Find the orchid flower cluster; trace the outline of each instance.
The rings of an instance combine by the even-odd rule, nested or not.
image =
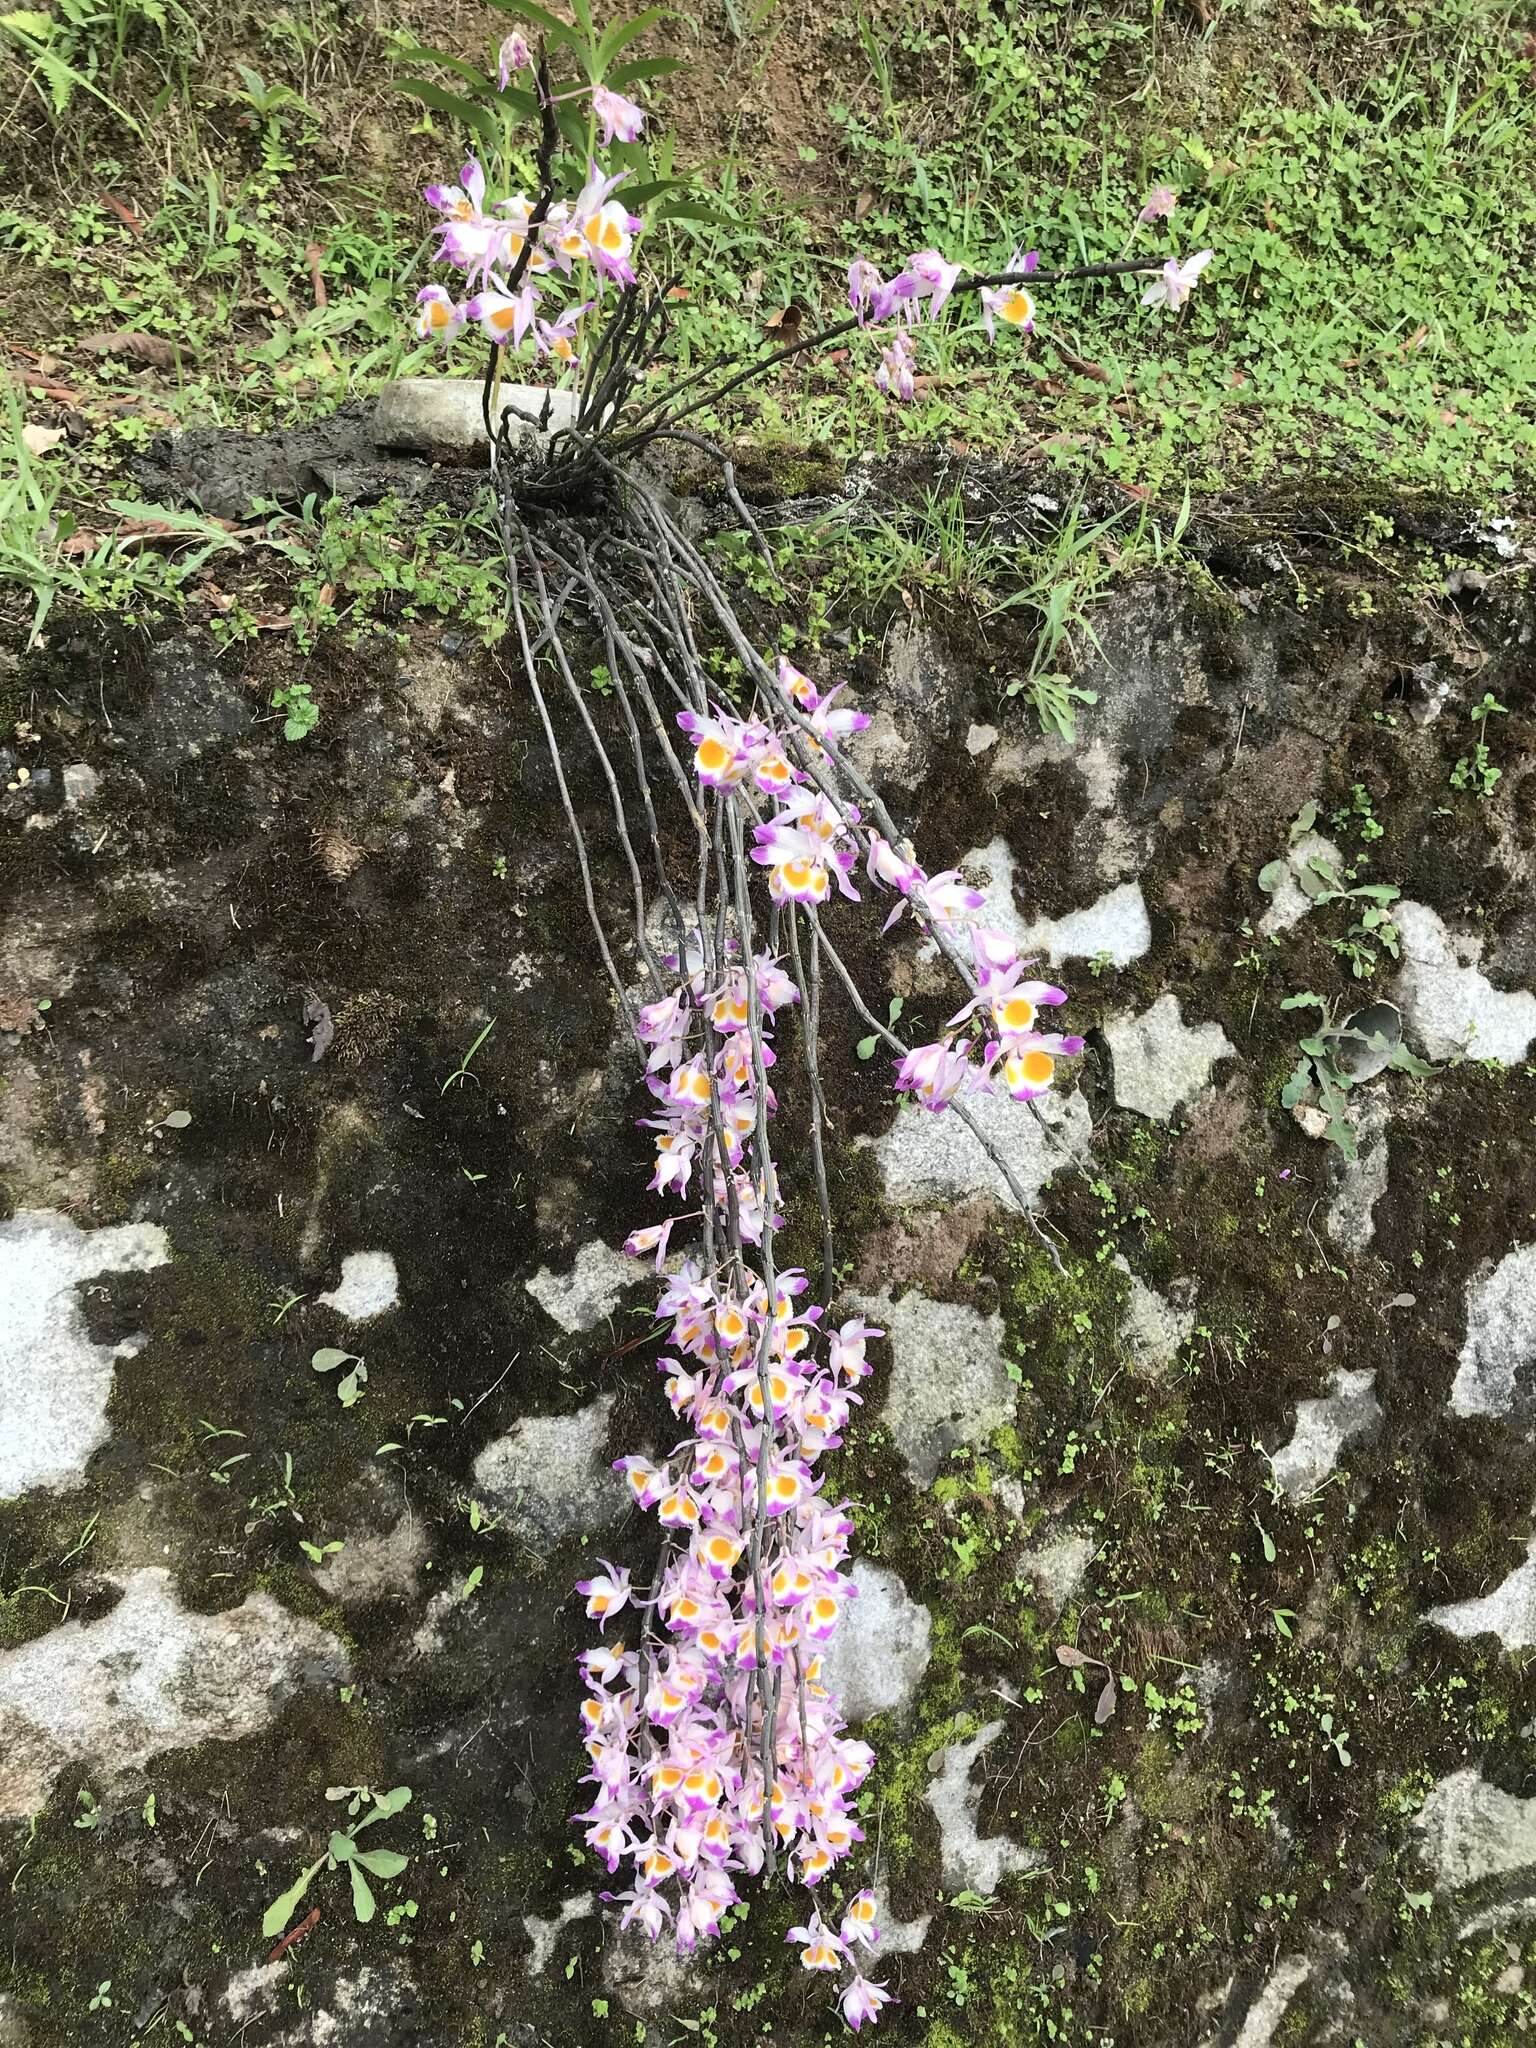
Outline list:
[[[631,1233],[625,1252],[655,1259],[666,1342],[658,1363],[680,1435],[664,1457],[627,1455],[615,1461],[638,1507],[655,1513],[664,1535],[661,1562],[648,1592],[610,1562],[578,1587],[600,1629],[627,1613],[639,1621],[639,1640],[606,1642],[584,1654],[583,1732],[594,1796],[582,1814],[587,1842],[627,1884],[607,1897],[654,1940],[669,1928],[681,1952],[715,1935],[743,1877],[784,1864],[814,1890],[862,1840],[855,1801],[875,1757],[848,1733],[824,1679],[823,1653],[856,1586],[848,1570],[848,1504],[826,1500],[817,1464],[839,1445],[870,1369],[867,1345],[884,1333],[857,1318],[826,1328],[803,1271],[774,1269],[779,1187],[766,1148],[776,1019],[801,1002],[801,990],[773,951],[694,931],[664,961],[671,983],[635,1013],[654,1112],[640,1121],[655,1139],[652,1191],[697,1207]],[[887,930],[909,909],[930,935],[968,947],[972,996],[938,1042],[904,1053],[894,1084],[932,1111],[1002,1081],[1016,1097],[1042,1093],[1058,1059],[1083,1041],[1035,1029],[1039,1013],[1065,1000],[1064,991],[1028,978],[1011,940],[979,919],[983,898],[954,871],[930,874],[866,821],[834,779],[843,746],[869,719],[781,658],[776,669],[782,716],[743,719],[724,706],[678,713],[699,786],[735,817],[780,916],[813,915],[834,890],[857,900],[856,869],[897,898]],[[840,1974],[840,2009],[852,2029],[874,2021],[891,1994],[860,1965],[880,1937],[873,1894],[857,1893],[835,1924],[818,1911],[789,1932],[807,1969]],[[679,1223],[699,1224],[704,1250],[670,1259]]]
[[[609,282],[624,290],[637,282],[630,258],[643,222],[613,195],[628,172],[605,173],[590,160],[586,182],[573,201],[557,201],[535,222],[536,203],[520,192],[488,203],[484,167],[472,156],[462,165],[457,184],[430,184],[422,195],[438,215],[436,259],[463,277],[459,294],[432,283],[417,293],[417,338],[450,340],[467,324],[475,325],[494,345],[520,347],[531,332],[536,359],[550,358],[559,370],[578,366],[579,324]],[[602,145],[639,139],[646,116],[637,104],[599,83],[589,91]],[[525,37],[515,31],[500,47],[500,86],[532,60]],[[593,293],[549,319],[541,312],[548,292],[555,281],[582,290],[590,279]]]
[[[907,402],[916,395],[914,328],[938,320],[966,269],[934,248],[915,252],[889,280],[868,259],[856,259],[848,270],[848,302],[861,327],[900,323],[884,347],[872,380],[881,392]],[[1034,333],[1036,305],[1026,283],[1039,267],[1039,251],[1015,247],[1004,270],[1002,283],[977,286],[983,328],[989,342],[995,341],[998,325],[1025,334]],[[1142,295],[1141,305],[1179,312],[1214,254],[1208,247],[1182,262],[1171,256]],[[1148,227],[1168,218],[1177,206],[1177,195],[1165,185],[1152,190],[1136,217],[1136,227]]]
[[[942,1039],[911,1049],[898,1064],[895,1086],[931,1111],[940,1112],[965,1093],[993,1094],[999,1080],[1012,1098],[1026,1101],[1049,1091],[1058,1059],[1081,1053],[1083,1038],[1039,1029],[1042,1013],[1066,1002],[1065,990],[1028,976],[1014,940],[981,918],[986,899],[954,869],[930,875],[911,856],[865,825],[857,805],[808,786],[810,775],[791,761],[792,741],[764,723],[743,721],[718,708],[711,717],[679,712],[678,723],[694,744],[694,769],[702,785],[719,790],[750,789],[779,802],[774,816],[755,825],[753,860],[764,867],[774,903],[825,903],[833,885],[846,897],[859,899],[851,878],[862,851],[869,880],[899,897],[884,927],[888,932],[910,905],[929,935],[942,934],[964,950],[973,998],[949,1021]],[[836,703],[842,685],[821,695],[807,676],[780,656],[776,670],[783,697],[802,715],[798,729],[813,763],[870,722],[866,714]]]
[[[628,1455],[615,1462],[638,1506],[654,1511],[665,1534],[662,1567],[648,1597],[637,1593],[626,1569],[609,1564],[577,1587],[601,1628],[628,1608],[648,1616],[638,1647],[607,1643],[584,1654],[583,1732],[596,1796],[583,1814],[587,1841],[614,1872],[627,1865],[628,1889],[605,1895],[654,1940],[669,1922],[681,1953],[712,1937],[738,1895],[735,1881],[781,1856],[802,1882],[813,1887],[863,1838],[852,1803],[875,1758],[866,1744],[850,1738],[822,1679],[821,1653],[854,1586],[845,1568],[852,1524],[844,1505],[825,1501],[815,1469],[822,1452],[839,1444],[878,1330],[855,1318],[830,1335],[824,1364],[813,1355],[823,1311],[802,1303],[810,1282],[794,1268],[765,1279],[738,1257],[713,1272],[692,1256],[665,1282],[656,1313],[670,1327],[659,1365],[669,1403],[685,1433],[663,1460]],[[657,1114],[643,1121],[657,1136],[653,1190],[685,1198],[697,1179],[707,1208],[705,1244],[759,1244],[777,1224],[771,1168],[763,1171],[754,1143],[775,1015],[800,993],[772,955],[731,952],[724,982],[712,987],[698,944],[668,958],[678,985],[637,1015]],[[806,1968],[834,1971],[880,1939],[867,1891],[850,1903],[837,1933],[812,1919],[796,1931]],[[840,2000],[850,2026],[873,2018],[889,1994],[855,1967]],[[676,1218],[633,1232],[624,1249],[665,1263]],[[654,1650],[648,1632],[659,1616],[669,1641]]]

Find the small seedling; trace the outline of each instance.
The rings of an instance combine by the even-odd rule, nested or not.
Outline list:
[[[348,1816],[357,1816],[365,1801],[372,1801],[371,1809],[344,1831],[332,1831],[326,1853],[309,1865],[294,1884],[269,1905],[262,1922],[263,1937],[272,1938],[282,1933],[319,1872],[347,1865],[351,1882],[354,1913],[359,1924],[373,1920],[377,1905],[367,1876],[387,1881],[399,1876],[407,1868],[409,1857],[393,1850],[364,1850],[357,1847],[357,1837],[367,1828],[402,1811],[412,1799],[411,1788],[401,1785],[381,1795],[364,1786],[327,1788],[328,1800],[349,1799]]]
[[[1477,726],[1478,738],[1471,755],[1464,755],[1459,758],[1449,777],[1450,786],[1458,791],[1472,789],[1483,800],[1491,799],[1504,771],[1492,765],[1490,751],[1486,744],[1486,728],[1488,717],[1495,715],[1507,715],[1508,708],[1499,703],[1489,691],[1470,714],[1471,722]]]
[[[497,1019],[492,1018],[477,1036],[461,1060],[459,1066],[447,1076],[440,1089],[440,1094],[445,1094],[453,1085],[462,1085],[468,1078],[474,1078],[470,1073],[470,1066],[482,1046],[494,1030]]]
[[[283,732],[285,740],[294,742],[304,739],[319,722],[319,707],[314,703],[311,683],[299,680],[275,687],[271,699],[271,709],[285,713]]]
[[[335,1347],[320,1347],[311,1358],[312,1369],[323,1374],[345,1366],[352,1367],[338,1381],[336,1391],[339,1402],[345,1409],[355,1405],[362,1397],[362,1389],[368,1378],[366,1365],[363,1358]]]
[[[1308,1091],[1315,1088],[1326,1125],[1321,1134],[1351,1162],[1358,1156],[1355,1131],[1346,1109],[1347,1092],[1357,1081],[1343,1063],[1360,1052],[1387,1054],[1384,1065],[1426,1077],[1437,1070],[1410,1052],[1400,1037],[1393,1043],[1382,1033],[1363,1030],[1339,1019],[1332,1005],[1317,993],[1304,992],[1282,999],[1281,1010],[1316,1007],[1324,1020],[1315,1032],[1299,1041],[1300,1056],[1281,1093],[1281,1107],[1294,1109]]]
[[[176,1109],[151,1126],[151,1134],[164,1130],[181,1130],[189,1127],[193,1119],[191,1113],[184,1109]]]
[[[100,1981],[88,2005],[88,2011],[109,2010],[113,2008],[113,2001],[110,1995],[112,1979]]]
[[[858,1041],[855,1049],[857,1057],[862,1061],[866,1061],[874,1055],[879,1042],[878,1034],[872,1034]],[[895,995],[889,1001],[887,1024],[892,1029],[903,1014],[904,998]]]

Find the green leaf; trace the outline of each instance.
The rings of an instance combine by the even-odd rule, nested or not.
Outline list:
[[[399,61],[412,65],[431,64],[442,66],[461,78],[483,97],[493,97],[493,89],[490,80],[474,66],[459,58],[426,46],[412,46],[394,53]]]
[[[497,123],[487,110],[426,80],[405,79],[390,81],[391,89],[416,98],[429,108],[458,123],[479,139],[489,151],[499,147],[500,136]]]
[[[1279,1006],[1282,1011],[1289,1011],[1304,1007],[1315,1007],[1326,1016],[1328,1008],[1326,1000],[1321,996],[1312,992],[1301,992],[1284,998]]]
[[[382,1880],[389,1880],[397,1877],[408,1867],[409,1857],[399,1852],[387,1848],[367,1851],[357,1850],[354,1860],[372,1875]]]
[[[1273,894],[1288,871],[1288,865],[1285,861],[1277,859],[1266,864],[1258,873],[1257,885],[1264,894]]]
[[[349,1864],[355,1916],[358,1922],[366,1924],[374,1917],[376,1906],[374,1895],[358,1863],[354,1861]]]
[[[870,1035],[857,1042],[855,1049],[857,1057],[862,1061],[866,1061],[873,1056],[879,1041],[876,1035]]]
[[[1288,1109],[1294,1107],[1310,1085],[1311,1075],[1310,1063],[1303,1057],[1298,1063],[1282,1089],[1280,1100],[1281,1106]]]
[[[1405,1044],[1400,1042],[1394,1050],[1387,1064],[1392,1067],[1420,1076],[1431,1076],[1438,1072],[1438,1068],[1415,1055]]]
[[[313,1353],[311,1361],[312,1368],[320,1372],[328,1372],[353,1361],[355,1355],[335,1347],[322,1347]]]
[[[353,1830],[354,1835],[378,1821],[392,1817],[404,1809],[410,1802],[413,1794],[409,1786],[397,1786],[384,1795],[375,1794],[375,1806]]]
[[[1313,829],[1317,819],[1319,807],[1315,800],[1308,800],[1301,808],[1291,826],[1289,832],[1289,843],[1293,845]]]
[[[596,49],[596,69],[605,78],[613,59],[651,27],[670,17],[672,9],[654,5],[627,22],[615,22],[607,29]]]
[[[343,1408],[349,1408],[362,1399],[362,1386],[368,1378],[366,1364],[359,1360],[351,1372],[343,1376],[337,1385],[337,1397]]]
[[[340,1831],[332,1831],[328,1846],[328,1854],[338,1864],[350,1862],[358,1852],[351,1834]]]
[[[264,1936],[269,1938],[281,1934],[325,1860],[321,1858],[306,1869],[294,1884],[268,1907],[263,1917],[262,1930]]]
[[[184,1129],[190,1126],[192,1119],[191,1113],[185,1110],[173,1110],[162,1121],[161,1128],[177,1130]]]
[[[682,60],[674,58],[657,58],[646,60],[637,60],[605,72],[605,82],[613,89],[622,91],[632,86],[668,76],[683,67]]]
[[[471,1569],[464,1582],[460,1595],[461,1601],[468,1600],[478,1588],[484,1576],[484,1569],[483,1565],[478,1564]]]

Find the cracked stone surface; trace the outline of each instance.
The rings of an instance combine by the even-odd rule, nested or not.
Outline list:
[[[1386,1096],[1363,1088],[1351,1097],[1351,1115],[1355,1125],[1358,1158],[1344,1164],[1338,1190],[1326,1213],[1325,1224],[1330,1236],[1340,1249],[1356,1257],[1365,1251],[1375,1236],[1375,1206],[1387,1189],[1390,1165],[1389,1147],[1385,1135],[1390,1106]]]
[[[985,905],[979,915],[991,926],[1006,933],[1024,954],[1042,954],[1055,963],[1075,959],[1102,960],[1119,969],[1144,956],[1151,944],[1151,926],[1140,884],[1129,881],[1111,889],[1091,904],[1056,919],[1019,912],[1015,886],[1017,861],[1006,839],[999,837],[967,854],[961,864],[967,871],[986,872],[988,880],[980,885]]]
[[[953,1202],[984,1194],[1011,1208],[1015,1205],[1006,1179],[970,1130],[951,1111],[935,1115],[905,1097],[893,1123],[874,1148],[888,1198],[896,1202]],[[1092,1135],[1092,1117],[1080,1093],[1056,1091],[1027,1106],[1001,1094],[973,1097],[966,1105],[991,1144],[1007,1162],[1027,1201],[1032,1205],[1059,1172],[1086,1159]],[[1039,1121],[1029,1113],[1031,1107],[1041,1112]]]
[[[342,1548],[314,1571],[315,1580],[328,1597],[344,1607],[364,1607],[385,1599],[411,1600],[416,1594],[419,1575],[429,1553],[425,1522],[420,1516],[402,1515],[388,1532],[368,1529],[346,1534]]]
[[[331,1307],[350,1322],[369,1321],[395,1307],[399,1300],[399,1283],[395,1260],[388,1251],[363,1251],[343,1257],[339,1285],[333,1290],[316,1296],[316,1302]]]
[[[1295,1500],[1313,1491],[1334,1471],[1343,1448],[1369,1435],[1381,1421],[1382,1412],[1373,1394],[1375,1371],[1334,1370],[1328,1395],[1299,1401],[1295,1430],[1290,1440],[1274,1452],[1271,1461],[1276,1481]]]
[[[1113,1263],[1129,1279],[1129,1292],[1120,1327],[1121,1340],[1128,1346],[1138,1366],[1154,1375],[1172,1364],[1194,1331],[1195,1308],[1179,1306],[1137,1277],[1123,1254],[1116,1254]]]
[[[894,1301],[889,1291],[849,1297],[854,1307],[889,1334],[892,1362],[882,1419],[917,1486],[930,1485],[953,1449],[979,1446],[1016,1413],[1016,1390],[1002,1359],[1003,1324],[1000,1315],[984,1316],[966,1305],[931,1301],[915,1289]]]
[[[1185,1026],[1178,997],[1168,992],[1140,1015],[1125,1014],[1107,1019],[1103,1028],[1113,1056],[1115,1102],[1157,1121],[1167,1121],[1180,1106],[1193,1100],[1209,1085],[1212,1069],[1219,1060],[1235,1056],[1235,1049],[1218,1023]]]
[[[1451,1774],[1435,1784],[1413,1823],[1425,1861],[1434,1871],[1438,1887],[1455,1892],[1479,1882],[1536,1866],[1536,1798],[1518,1798],[1488,1783],[1475,1768],[1467,1767]]]
[[[1394,906],[1393,916],[1400,935],[1403,964],[1390,995],[1402,1012],[1410,1039],[1427,1058],[1438,1061],[1463,1056],[1509,1065],[1522,1060],[1536,1035],[1536,995],[1528,990],[1501,991],[1479,969],[1483,943],[1476,938],[1456,939],[1436,912],[1417,902],[1403,901]]]
[[[508,1524],[536,1548],[548,1549],[569,1535],[595,1532],[611,1525],[623,1512],[627,1497],[620,1478],[611,1471],[606,1452],[609,1421],[615,1397],[609,1393],[572,1414],[526,1417],[478,1453],[473,1469],[480,1500],[506,1515]]]
[[[1293,928],[1312,909],[1314,900],[1301,886],[1298,877],[1311,859],[1318,858],[1337,871],[1341,868],[1343,856],[1334,842],[1314,831],[1299,838],[1284,854],[1285,868],[1270,898],[1269,905],[1257,926],[1258,936],[1266,939]]]
[[[996,1719],[966,1741],[950,1745],[930,1760],[931,1779],[925,1795],[940,1827],[943,1880],[947,1887],[972,1890],[986,1897],[994,1894],[1005,1876],[1037,1867],[1043,1859],[1039,1853],[1003,1835],[981,1836],[976,1823],[980,1792],[970,1781],[978,1760],[1003,1732],[1006,1723]]]
[[[612,1312],[624,1291],[643,1277],[643,1267],[638,1270],[635,1261],[599,1240],[581,1246],[568,1273],[558,1275],[545,1265],[526,1284],[527,1291],[566,1333],[575,1335],[590,1332]]]
[[[1525,1559],[1498,1586],[1481,1598],[1439,1606],[1431,1610],[1427,1619],[1457,1637],[1470,1640],[1483,1633],[1494,1633],[1507,1651],[1536,1646],[1536,1539],[1531,1539]]]
[[[1084,1532],[1064,1531],[1049,1541],[1022,1554],[1019,1560],[1019,1572],[1033,1580],[1040,1594],[1059,1611],[1067,1605],[1079,1589],[1099,1548],[1093,1537]]]
[[[107,1409],[117,1361],[134,1356],[144,1340],[134,1337],[112,1346],[91,1341],[76,1290],[81,1283],[112,1272],[143,1272],[165,1264],[170,1254],[166,1231],[151,1224],[131,1224],[84,1232],[67,1217],[50,1210],[22,1210],[0,1225],[0,1500],[34,1488],[66,1489],[80,1482],[91,1455],[108,1441]]]
[[[1467,1298],[1467,1330],[1450,1396],[1451,1412],[1461,1417],[1509,1415],[1521,1394],[1530,1394],[1529,1372],[1536,1359],[1536,1243],[1513,1248],[1490,1272],[1469,1287]]]
[[[930,1654],[931,1618],[928,1608],[911,1598],[896,1572],[863,1558],[853,1563],[851,1575],[858,1597],[845,1608],[841,1624],[827,1646],[824,1659],[825,1677],[848,1720],[862,1720],[886,1710],[904,1713],[911,1707],[926,1672]]]
[[[142,1767],[162,1752],[248,1736],[269,1725],[296,1690],[344,1680],[349,1674],[348,1652],[330,1632],[290,1612],[265,1593],[251,1594],[240,1606],[210,1615],[183,1610],[166,1569],[146,1566],[125,1578],[121,1599],[109,1614],[94,1623],[68,1622],[0,1657],[0,1817],[20,1819],[42,1807],[60,1770],[74,1762],[110,1776]]]
[[[1233,2048],[1270,2048],[1294,1998],[1311,1974],[1311,1964],[1305,1956],[1292,1955],[1281,1959],[1250,2005],[1233,2042]]]

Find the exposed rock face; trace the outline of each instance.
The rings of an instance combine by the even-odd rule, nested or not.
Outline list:
[[[0,1225],[0,1500],[33,1487],[67,1488],[80,1482],[90,1457],[108,1438],[106,1417],[116,1361],[133,1356],[141,1339],[127,1338],[115,1345],[95,1344],[87,1334],[76,1291],[81,1282],[114,1272],[142,1272],[162,1264],[169,1255],[167,1232],[158,1226],[132,1224],[87,1233],[64,1216],[45,1211],[22,1211]]]
[[[332,1307],[347,1321],[367,1322],[393,1308],[399,1300],[398,1274],[393,1256],[384,1250],[348,1254],[342,1261],[341,1277],[337,1287],[316,1297],[319,1303]]]
[[[947,1746],[930,1762],[931,1779],[925,1796],[940,1826],[943,1879],[947,1886],[993,1896],[1006,1876],[1037,1867],[1043,1859],[1038,1852],[999,1834],[981,1835],[978,1826],[979,1789],[971,1781],[979,1760],[1004,1731],[1004,1722],[990,1722],[969,1739]]]
[[[1332,1473],[1343,1447],[1370,1434],[1381,1421],[1381,1409],[1373,1394],[1375,1372],[1339,1370],[1332,1375],[1331,1391],[1325,1396],[1299,1402],[1294,1436],[1274,1453],[1271,1462],[1276,1480],[1294,1500],[1304,1497]]]
[[[70,1622],[0,1658],[0,1818],[23,1819],[45,1804],[59,1770],[78,1762],[107,1781],[144,1766],[158,1755],[209,1741],[232,1742],[266,1727],[296,1690],[346,1678],[350,1659],[330,1633],[291,1614],[266,1594],[252,1595],[238,1607],[212,1616],[188,1612],[176,1600],[168,1572],[148,1567],[129,1575],[116,1608],[97,1623]]]
[[[1141,1015],[1110,1018],[1103,1027],[1114,1058],[1115,1099],[1120,1105],[1162,1122],[1205,1089],[1217,1061],[1233,1056],[1235,1050],[1219,1025],[1208,1023],[1193,1027],[1183,1024],[1178,997],[1168,993]]]
[[[602,1530],[618,1519],[627,1500],[623,1485],[610,1469],[605,1453],[613,1396],[603,1397],[570,1415],[526,1417],[480,1452],[474,1463],[475,1482],[484,1503],[504,1513],[510,1525],[541,1551],[569,1536]]]
[[[581,1246],[568,1273],[556,1275],[546,1266],[525,1283],[528,1292],[568,1334],[585,1334],[611,1314],[624,1290],[636,1284],[645,1270],[622,1253],[599,1241]]]
[[[1393,914],[1400,933],[1404,963],[1393,993],[1413,1039],[1430,1059],[1445,1060],[1460,1056],[1511,1064],[1522,1059],[1536,1034],[1536,995],[1528,990],[1499,991],[1479,969],[1482,941],[1455,938],[1439,915],[1422,904],[1406,901],[1395,904]]]
[[[1014,1207],[1008,1181],[972,1133],[952,1111],[934,1115],[906,1097],[889,1129],[874,1147],[887,1193],[892,1202],[952,1202],[983,1194]],[[965,1105],[992,1146],[1004,1157],[1027,1202],[1034,1203],[1057,1175],[1085,1159],[1092,1118],[1080,1093],[1051,1094],[1033,1105],[1040,1112],[1038,1119],[1004,1093],[973,1097]]]
[[[1536,1867],[1536,1799],[1515,1797],[1486,1782],[1475,1768],[1464,1768],[1437,1782],[1414,1820],[1425,1860],[1432,1868],[1439,1886],[1457,1892],[1488,1879]]]
[[[1003,1327],[999,1316],[984,1317],[965,1305],[931,1301],[914,1289],[896,1301],[887,1293],[851,1297],[854,1307],[889,1334],[892,1358],[885,1422],[917,1486],[929,1485],[953,1449],[979,1446],[1014,1414],[1014,1391],[1001,1354]]]
[[[1536,1539],[1532,1540],[1525,1560],[1486,1595],[1481,1598],[1439,1606],[1430,1611],[1429,1620],[1455,1636],[1469,1641],[1484,1633],[1496,1635],[1506,1651],[1536,1647]]]
[[[851,1574],[857,1593],[823,1659],[826,1678],[846,1717],[855,1722],[884,1711],[907,1712],[913,1704],[929,1663],[932,1618],[926,1608],[911,1599],[896,1573],[862,1558],[855,1563]]]
[[[1492,1271],[1478,1280],[1468,1291],[1466,1336],[1451,1391],[1451,1411],[1458,1416],[1508,1416],[1520,1397],[1531,1398],[1531,1369],[1536,1363],[1536,1244],[1524,1244],[1507,1253]]]

